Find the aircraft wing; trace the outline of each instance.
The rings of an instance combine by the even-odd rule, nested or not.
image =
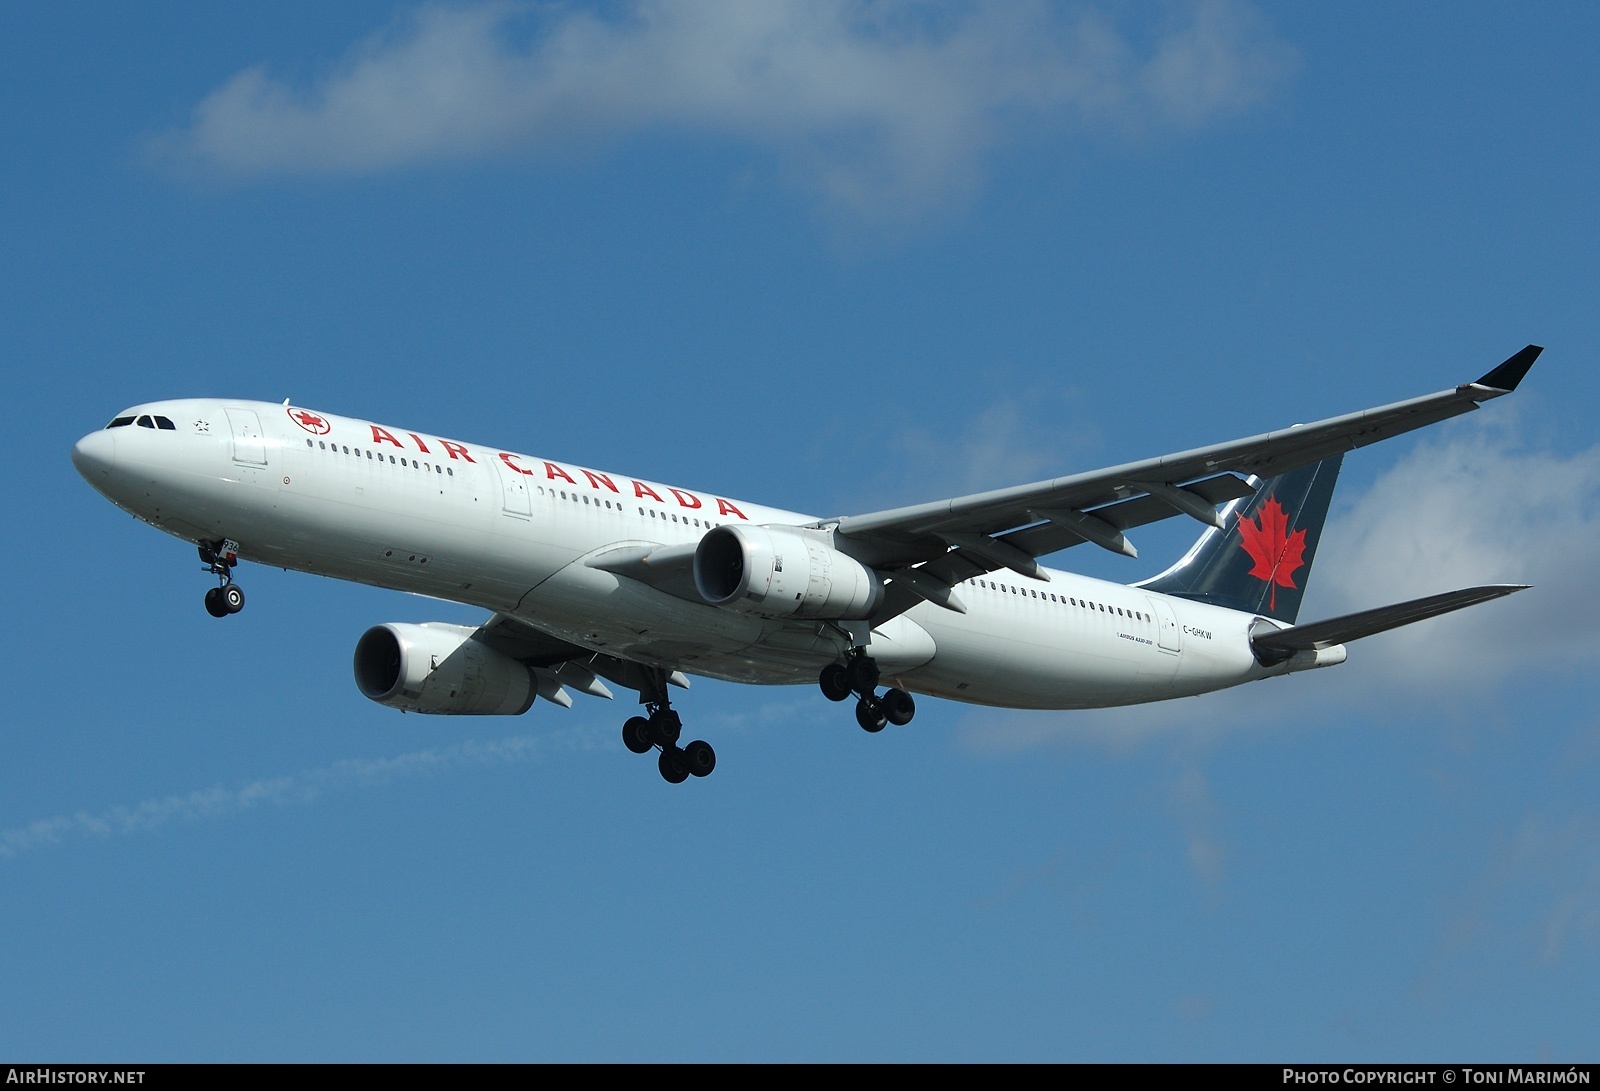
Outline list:
[[[497,612],[474,633],[476,639],[531,668],[537,681],[539,696],[569,708],[573,700],[564,690],[568,687],[593,696],[611,699],[613,694],[601,679],[606,679],[622,687],[654,694],[658,687],[647,668],[619,657],[597,653],[547,633],[520,619]],[[687,690],[690,681],[679,671],[669,671],[664,678],[667,683]]]
[[[1216,526],[1216,506],[1251,492],[1241,475],[1272,476],[1477,409],[1479,404],[1515,390],[1543,349],[1530,344],[1477,380],[1441,392],[1306,424],[1114,467],[940,501],[829,520],[848,552],[892,578],[901,569],[875,625],[925,598],[946,598],[949,586],[974,575],[1004,567],[1035,578],[1044,578],[1034,558],[1086,541],[1136,557],[1124,530],[1182,513]]]

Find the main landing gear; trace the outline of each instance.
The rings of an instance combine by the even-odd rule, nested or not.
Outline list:
[[[716,757],[713,747],[701,740],[695,740],[681,747],[677,744],[682,732],[681,717],[670,707],[663,682],[651,699],[644,701],[648,716],[631,718],[623,725],[622,736],[625,746],[633,753],[644,754],[653,749],[659,749],[658,769],[663,779],[672,784],[682,783],[691,776],[705,777],[715,769]]]
[[[876,733],[890,723],[900,726],[909,723],[915,715],[915,704],[912,695],[903,689],[890,688],[881,695],[876,693],[880,672],[874,660],[861,648],[855,648],[843,663],[831,664],[823,669],[819,678],[819,686],[830,701],[844,701],[853,694],[858,697],[855,711],[858,724],[866,731]]]
[[[233,582],[232,571],[237,563],[237,543],[229,540],[214,542],[201,542],[198,546],[199,555],[208,572],[218,577],[220,586],[208,590],[204,597],[205,610],[212,616],[219,618],[238,613],[244,607],[245,597],[241,587]]]

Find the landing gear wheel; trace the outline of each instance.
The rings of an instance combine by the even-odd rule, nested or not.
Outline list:
[[[230,583],[221,588],[221,601],[227,613],[237,613],[243,608],[245,601],[244,593],[238,585]]]
[[[689,770],[684,759],[684,752],[674,747],[662,750],[658,763],[658,767],[661,775],[668,783],[677,784],[684,782],[689,777]]]
[[[716,758],[713,748],[707,743],[701,740],[695,740],[684,747],[681,753],[683,763],[689,773],[697,777],[705,777],[715,769]]]
[[[681,735],[682,725],[679,715],[670,709],[659,709],[651,715],[648,722],[653,740],[658,744],[671,748]]]
[[[880,672],[874,660],[865,654],[852,656],[845,666],[847,678],[851,689],[865,698],[875,690],[880,678]]]
[[[911,694],[899,688],[890,688],[878,700],[884,716],[888,722],[897,726],[903,726],[911,721],[915,713],[915,704]]]
[[[842,664],[834,663],[823,668],[819,678],[820,688],[827,699],[834,702],[844,701],[852,694],[851,684],[847,670]]]
[[[654,744],[650,737],[650,722],[642,717],[632,717],[625,722],[622,729],[622,739],[627,749],[636,754],[643,754],[652,749]]]
[[[227,616],[230,612],[223,599],[221,588],[211,588],[204,594],[204,603],[206,611],[212,616],[218,618]]]
[[[859,725],[866,731],[870,733],[875,733],[883,730],[887,722],[883,709],[876,700],[863,696],[856,705],[856,717]]]

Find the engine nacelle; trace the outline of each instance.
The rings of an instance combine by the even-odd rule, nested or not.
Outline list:
[[[354,656],[354,673],[359,690],[370,699],[393,708],[431,714],[484,715],[518,715],[529,709],[537,693],[536,682],[526,666],[473,638],[474,628],[441,623],[406,624],[394,623],[372,627],[359,639]]]
[[[710,604],[760,616],[778,618],[866,619],[877,609],[884,597],[883,585],[870,568],[834,548],[823,535],[788,526],[723,525],[708,532],[699,543],[694,556],[694,574],[697,591]]]

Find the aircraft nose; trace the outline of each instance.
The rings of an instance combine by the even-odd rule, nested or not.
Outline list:
[[[79,473],[92,484],[99,485],[111,472],[115,459],[115,437],[107,430],[100,430],[86,435],[75,444],[71,453],[72,460]]]

